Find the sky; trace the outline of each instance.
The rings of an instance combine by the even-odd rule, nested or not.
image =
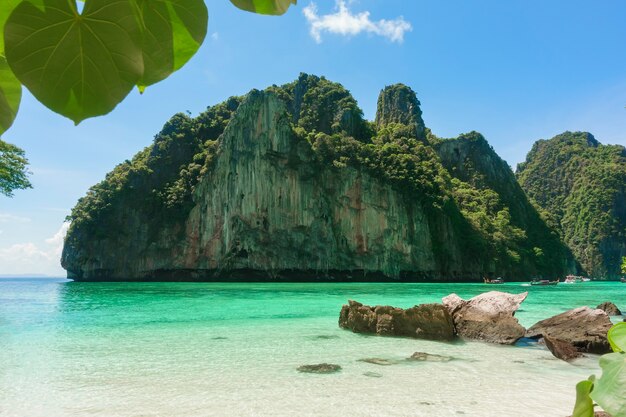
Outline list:
[[[141,95],[135,90],[109,115],[85,121],[78,126],[45,108],[26,91],[15,124],[2,138],[24,149],[31,165],[33,189],[17,191],[12,199],[0,196],[0,275],[65,275],[59,261],[66,225],[63,221],[77,201],[93,185],[102,180],[107,172],[151,143],[154,136],[174,113],[188,111],[195,115],[233,95],[292,81],[302,72],[325,76],[344,85],[355,96],[367,119],[374,119],[377,96],[382,87],[402,81],[417,91],[426,125],[439,137],[453,137],[472,130],[480,131],[503,159],[514,169],[538,139],[546,139],[564,131],[590,131],[601,143],[626,145],[626,3],[622,0],[583,1],[575,0],[439,0],[435,1],[415,0],[301,0],[282,17],[261,16],[237,10],[228,0],[208,0],[209,30],[201,50],[185,67]]]

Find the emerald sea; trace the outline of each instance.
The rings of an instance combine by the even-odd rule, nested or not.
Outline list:
[[[452,292],[466,298],[494,289],[513,293],[530,292],[516,315],[524,326],[575,307],[611,301],[626,310],[626,283],[593,282],[551,287],[532,287],[515,282],[493,287],[482,284],[289,283],[78,283],[60,279],[0,279],[0,417],[121,416],[125,417],[188,416],[477,416],[568,416],[573,407],[575,383],[599,371],[596,358],[592,355],[569,364],[554,358],[544,347],[535,343],[501,346],[462,341],[447,343],[354,334],[337,327],[340,308],[349,298],[365,303],[408,307],[425,302],[438,302]],[[340,364],[342,371],[327,375],[297,373],[298,365],[324,363]],[[452,356],[451,362],[413,362],[404,360],[416,351]],[[387,359],[387,367],[361,361],[366,358]]]

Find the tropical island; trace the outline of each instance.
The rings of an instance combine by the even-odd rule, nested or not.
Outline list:
[[[569,273],[589,274],[599,278],[618,278],[621,257],[626,254],[625,217],[626,150],[620,146],[602,146],[588,133],[566,133],[548,141],[539,141],[515,174],[477,131],[449,139],[438,138],[425,126],[416,93],[402,83],[386,87],[380,93],[375,121],[367,121],[349,90],[322,77],[303,74],[294,82],[226,100],[194,118],[180,113],[167,122],[151,146],[119,165],[79,201],[69,218],[71,222],[61,262],[73,280],[199,280],[478,281],[490,276],[501,276],[509,280],[561,277]]]
[[[181,114],[175,115],[155,138],[153,144],[120,165],[83,197],[73,210],[61,262],[72,280],[347,280],[447,281],[480,280],[487,275],[503,276],[510,280],[560,276],[578,271],[575,257],[528,199],[507,163],[496,154],[482,135],[474,131],[452,139],[438,138],[427,128],[421,116],[420,104],[413,90],[399,83],[381,90],[375,122],[365,120],[355,100],[345,88],[322,77],[302,74],[295,82],[231,98],[194,118]]]

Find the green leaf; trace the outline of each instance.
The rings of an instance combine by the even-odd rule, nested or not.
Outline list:
[[[297,4],[297,0],[230,0],[234,5],[240,9],[256,13],[270,15],[281,15],[285,13],[291,4]]]
[[[595,382],[593,391],[591,393],[591,398],[613,417],[626,417],[626,353],[611,353],[602,356],[599,362],[603,372],[601,377]]]
[[[5,23],[11,13],[21,0],[2,0],[0,7],[0,55],[4,55],[4,29]]]
[[[207,32],[208,22],[208,11],[203,0],[136,0],[142,26],[142,45],[144,64],[144,72],[138,84],[140,92],[146,87],[167,78],[170,74],[179,69],[195,54],[204,41]]]
[[[576,403],[571,417],[594,417],[594,407],[593,402],[590,396],[590,392],[591,392],[595,383],[591,380],[580,381],[576,386]]]
[[[134,13],[134,7],[129,0],[86,0],[82,14],[78,13],[75,0],[25,0],[15,8],[7,21],[5,28],[5,44],[7,61],[17,78],[46,106],[78,123],[86,118],[109,113],[132,89],[143,73],[143,60],[140,46],[141,38],[138,22]]]
[[[5,58],[0,55],[0,136],[12,125],[17,113],[20,104],[22,91],[20,82],[15,77],[8,66]]]
[[[618,352],[626,352],[626,322],[621,322],[611,327],[609,331],[607,336],[613,351]]]

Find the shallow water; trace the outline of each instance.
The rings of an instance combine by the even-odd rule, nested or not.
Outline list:
[[[4,417],[125,416],[439,416],[566,416],[572,410],[575,383],[598,370],[595,356],[569,364],[557,360],[539,346],[519,347],[497,346],[471,342],[444,343],[360,335],[337,328],[338,311],[349,298],[369,304],[388,304],[404,307],[426,302],[437,302],[453,291],[466,298],[492,289],[530,293],[517,315],[524,326],[571,308],[610,300],[626,309],[626,285],[617,283],[588,283],[550,287],[527,287],[517,284],[490,286],[479,284],[353,284],[337,283],[309,284],[133,283],[75,283],[62,280],[0,280],[0,415]],[[342,365],[341,372],[329,375],[302,374],[296,371],[297,366],[325,362]],[[404,360],[416,351],[452,356],[457,359],[449,362],[412,362]],[[382,358],[394,364],[386,366],[360,361],[366,358]]]

